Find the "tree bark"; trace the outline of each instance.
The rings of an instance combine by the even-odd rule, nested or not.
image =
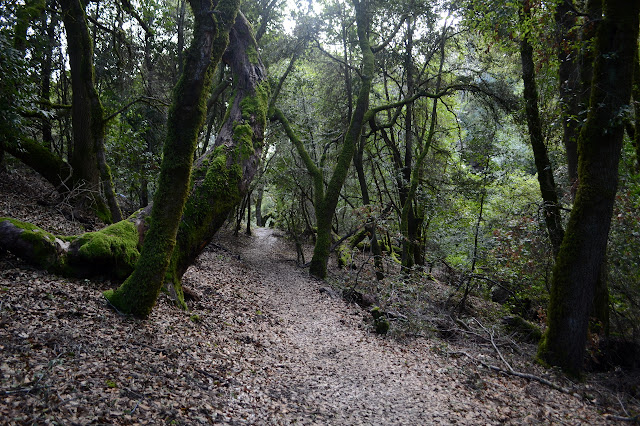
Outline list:
[[[256,192],[255,205],[255,210],[256,226],[261,227],[265,226],[265,223],[263,222],[262,209],[262,204],[264,192],[264,185],[262,182],[258,187]]]
[[[318,201],[316,205],[317,221],[317,237],[313,255],[310,265],[310,273],[319,278],[325,278],[327,274],[327,266],[331,243],[331,224],[342,187],[346,179],[348,172],[363,126],[365,115],[369,107],[369,100],[375,60],[373,51],[370,44],[367,32],[368,26],[368,19],[367,1],[354,0],[356,15],[357,32],[362,55],[361,83],[355,107],[334,171],[327,187],[323,199]]]
[[[630,137],[631,137],[635,155],[635,169],[636,173],[640,173],[640,55],[636,54],[634,61],[634,72],[632,94],[635,116],[634,127],[633,125],[634,130]]]
[[[106,163],[104,148],[106,129],[103,109],[96,89],[93,62],[93,49],[83,5],[80,0],[59,0],[63,13],[63,20],[67,36],[68,51],[72,84],[72,115],[74,147],[70,163],[73,170],[73,187],[81,184],[93,194],[92,201],[96,203],[95,210],[99,217],[107,222],[120,221],[122,217],[113,188],[110,170]],[[106,202],[101,195],[101,188],[105,192]]]
[[[358,148],[355,154],[353,161],[357,174],[362,197],[362,202],[364,207],[371,205],[371,201],[364,171],[363,156],[364,147],[366,142],[365,138],[361,136]],[[371,239],[371,253],[373,254],[377,280],[380,280],[384,279],[384,268],[382,260],[382,251],[377,238],[376,227],[375,221],[366,224],[365,228]]]
[[[413,158],[413,104],[411,103],[406,105],[405,126],[405,146],[404,165],[402,169],[402,174],[403,178],[402,185],[399,189],[400,201],[403,206],[406,204],[411,178]],[[407,224],[401,224],[401,229],[406,229],[406,235],[403,235],[402,246],[402,255],[401,260],[403,268],[408,272],[414,265],[414,259],[419,245],[416,240],[417,232],[417,223],[415,212],[411,201],[411,206],[408,211],[406,218]],[[407,20],[407,35],[405,57],[405,71],[407,75],[407,97],[413,96],[415,89],[413,70],[414,66],[413,61],[413,28],[411,20]],[[405,219],[401,216],[401,221]]]
[[[105,292],[105,297],[117,308],[123,312],[145,319],[152,310],[165,279],[176,243],[176,238],[189,188],[193,158],[199,132],[206,113],[206,96],[211,85],[212,71],[220,60],[228,44],[230,28],[234,23],[238,7],[238,0],[220,0],[212,13],[210,0],[189,0],[195,19],[194,38],[187,54],[184,70],[174,90],[174,98],[167,125],[168,133],[165,144],[158,186],[151,212],[151,222],[134,272],[118,289]]]
[[[543,362],[559,366],[569,374],[577,375],[582,371],[589,319],[597,281],[605,255],[612,211],[617,188],[618,170],[624,130],[623,119],[629,107],[633,73],[633,62],[638,46],[638,14],[640,10],[640,1],[606,0],[604,4],[603,20],[598,29],[589,114],[579,140],[579,164],[578,169],[579,185],[563,242],[557,257],[552,278],[552,286],[548,312],[548,326],[539,347],[538,357]]]
[[[557,36],[556,42],[558,51],[559,100],[563,114],[562,120],[563,134],[562,138],[566,153],[567,163],[568,186],[571,187],[577,179],[577,162],[578,158],[577,147],[579,132],[580,98],[579,94],[580,88],[580,75],[578,63],[577,30],[574,28],[577,22],[577,18],[569,2],[560,1],[556,8],[555,17]]]
[[[57,25],[57,18],[56,14],[51,13],[51,22],[47,22],[47,14],[43,12],[41,21],[46,39],[45,48],[41,61],[40,95],[42,100],[46,102],[50,102],[51,94],[51,79],[53,55],[53,50],[56,45],[55,34],[55,29]],[[43,143],[54,153],[54,144],[51,121],[47,119],[41,121]]]
[[[177,8],[177,51],[177,74],[178,78],[183,74],[184,66],[184,29],[186,8],[187,0],[179,0]]]
[[[533,49],[528,39],[529,31],[524,31],[520,45],[520,49],[524,87],[523,93],[527,120],[531,144],[533,150],[539,185],[543,201],[543,209],[545,222],[555,257],[559,251],[564,234],[560,208],[553,171],[545,143],[540,120],[538,104],[538,92],[535,77],[535,70],[533,56]],[[531,19],[531,12],[528,0],[524,0],[520,12],[520,23],[525,29]]]

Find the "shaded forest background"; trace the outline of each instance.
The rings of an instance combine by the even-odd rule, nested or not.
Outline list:
[[[238,232],[251,232],[252,225],[283,228],[299,248],[299,264],[310,262],[311,273],[325,278],[328,253],[333,253],[352,281],[352,298],[371,293],[388,312],[400,305],[399,293],[419,298],[420,283],[438,273],[448,276],[450,311],[463,316],[468,295],[487,297],[502,304],[500,315],[523,318],[534,329],[546,330],[551,295],[574,303],[554,279],[554,265],[578,192],[587,185],[587,173],[580,180],[578,139],[589,121],[591,82],[600,68],[590,65],[610,56],[596,41],[605,39],[601,1],[549,2],[332,1],[300,2],[294,7],[281,0],[242,1],[239,8],[253,28],[253,36],[243,49],[245,69],[229,58],[241,49],[230,49],[207,75],[211,80],[197,102],[205,118],[197,125],[193,156],[192,189],[216,170],[221,184],[214,191],[233,193],[218,204],[187,204],[186,216],[213,210],[234,223]],[[189,64],[187,47],[197,31],[198,4],[217,17],[211,3],[180,0],[25,0],[0,4],[0,149],[2,173],[11,173],[19,160],[30,166],[56,187],[59,210],[91,231],[149,210],[163,162],[163,146],[173,135],[167,119],[179,99],[179,83]],[[607,128],[620,130],[620,161],[607,169],[618,178],[612,213],[607,211],[606,250],[593,296],[580,303],[588,313],[587,357],[602,365],[609,362],[637,368],[640,337],[640,159],[637,104],[640,86],[628,78],[629,102],[622,100]],[[190,235],[190,228],[178,230],[178,259],[170,265],[175,298],[183,304],[180,276],[217,229],[215,225],[183,244],[180,235]],[[213,168],[221,147],[233,146],[242,165],[237,192],[231,177]],[[105,255],[103,269],[112,269],[111,257],[123,255],[128,259],[116,278],[123,281],[135,267],[142,241],[135,236],[122,253]],[[542,359],[576,373],[583,364],[559,359],[560,355],[545,356],[542,344]],[[248,112],[247,101],[239,106],[243,90],[260,96],[262,104]],[[635,14],[637,35],[637,7],[604,2],[611,11]],[[63,266],[35,261],[59,273],[70,273],[74,257]],[[302,244],[311,242],[316,248],[312,259],[305,258]],[[79,249],[75,262],[99,262]],[[640,77],[636,42],[633,78]],[[89,236],[66,242],[82,248]],[[237,39],[239,18],[231,32]],[[221,221],[207,217],[204,226]],[[610,353],[625,354],[613,362]],[[5,239],[0,248],[13,248]]]

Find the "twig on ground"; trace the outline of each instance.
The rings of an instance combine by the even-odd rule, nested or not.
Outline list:
[[[501,352],[498,348],[495,342],[494,337],[494,331],[492,328],[491,332],[485,328],[483,324],[475,318],[474,317],[475,322],[489,335],[490,341],[494,349],[499,356],[500,358],[507,367],[510,373],[514,373],[515,372],[511,365],[509,364],[503,356]]]
[[[531,374],[519,372],[514,370],[510,371],[487,363],[474,357],[463,351],[455,351],[449,353],[454,354],[460,354],[464,355],[487,368],[494,371],[505,374],[511,375],[533,381],[536,381],[540,383],[548,386],[554,389],[567,394],[575,396],[575,392],[571,389],[563,387],[550,381],[540,377]]]
[[[138,400],[135,405],[134,408],[128,413],[131,415],[135,412],[139,405],[141,401],[142,400]]]
[[[636,423],[640,423],[640,416],[636,415],[637,416],[629,417],[621,416],[610,414],[606,414],[603,416],[609,420],[623,421],[625,422]]]

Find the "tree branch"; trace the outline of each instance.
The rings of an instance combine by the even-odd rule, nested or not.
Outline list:
[[[353,71],[358,74],[359,77],[362,77],[359,69],[356,68],[352,66],[343,60],[334,56],[323,48],[320,43],[319,40],[315,39],[316,44],[321,53],[328,57],[334,61],[346,67],[347,67]]]
[[[378,46],[372,46],[371,49],[374,54],[385,48],[396,35],[401,27],[405,20],[409,18],[409,15],[403,15],[392,32],[392,34]]]
[[[137,12],[130,2],[130,0],[120,0],[123,10],[133,17],[143,29],[146,33],[150,35],[154,35],[154,31],[147,24]]]
[[[108,116],[104,120],[105,123],[108,122],[123,112],[136,103],[141,102],[155,107],[156,105],[150,101],[155,101],[165,106],[169,106],[168,104],[156,98],[142,96],[131,101],[121,108]]]

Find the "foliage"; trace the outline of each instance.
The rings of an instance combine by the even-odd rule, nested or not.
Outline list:
[[[0,32],[0,74],[2,77],[0,80],[0,134],[2,138],[7,137],[14,137],[17,133],[25,131],[27,124],[20,113],[25,109],[28,109],[31,105],[33,87],[28,84],[24,77],[27,72],[27,64],[21,53],[13,47],[4,32]]]
[[[639,260],[640,246],[640,187],[638,183],[639,175],[634,172],[633,153],[629,146],[620,168],[621,174],[621,180],[614,208],[607,258],[609,266],[609,280],[611,288],[611,300],[613,329],[615,334],[628,341],[640,343],[640,264]]]

